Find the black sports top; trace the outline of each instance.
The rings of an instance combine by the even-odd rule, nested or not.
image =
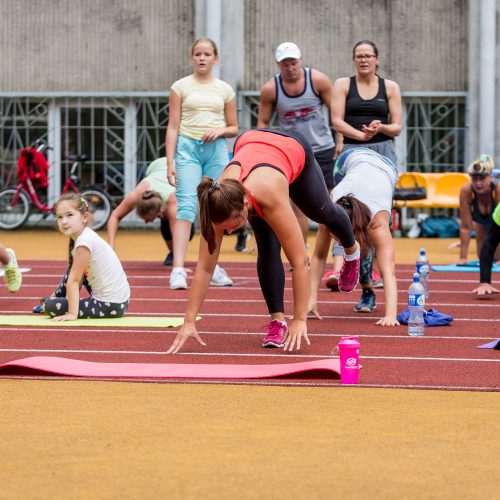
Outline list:
[[[490,183],[491,206],[490,211],[486,214],[482,214],[480,210],[478,198],[472,186],[472,194],[473,200],[471,205],[470,205],[472,220],[477,223],[486,228],[490,228],[493,224],[493,220],[492,215],[496,207],[498,200],[496,200],[496,187],[494,183]]]
[[[389,124],[389,108],[384,78],[378,78],[379,86],[378,91],[375,97],[371,99],[363,99],[359,94],[356,82],[356,76],[351,76],[350,81],[349,90],[346,99],[344,121],[358,130],[362,130],[362,125],[367,125],[374,120],[380,120],[382,124]],[[393,140],[393,138],[384,134],[380,133],[367,141],[360,141],[344,136],[344,144],[363,144],[376,143],[388,140]]]

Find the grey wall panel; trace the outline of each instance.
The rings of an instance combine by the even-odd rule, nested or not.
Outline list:
[[[190,0],[0,0],[1,39],[0,56],[0,91],[8,92],[29,91],[83,91],[87,92],[106,91],[158,91],[167,90],[172,82],[188,73],[191,67],[189,53],[194,34],[194,1]]]
[[[360,39],[371,39],[378,45],[381,59],[380,74],[397,81],[403,90],[414,91],[467,90],[467,0],[444,0],[437,2],[433,0],[348,0],[246,0],[245,7],[246,30],[245,35],[245,88],[258,89],[275,73],[274,50],[281,41],[294,41],[302,48],[304,63],[325,72],[331,79],[352,74],[352,46]]]

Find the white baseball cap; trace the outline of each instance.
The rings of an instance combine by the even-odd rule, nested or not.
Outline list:
[[[292,42],[284,42],[279,45],[276,50],[276,62],[280,62],[285,59],[301,59],[301,54],[300,50],[296,44]]]

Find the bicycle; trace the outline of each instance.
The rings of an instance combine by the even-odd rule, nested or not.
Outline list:
[[[52,207],[40,201],[34,182],[45,174],[37,172],[32,160],[35,152],[41,153],[50,147],[44,142],[38,140],[33,147],[23,149],[29,159],[27,167],[17,173],[19,181],[17,185],[8,187],[0,191],[0,229],[13,230],[20,228],[30,217],[33,206],[37,208],[45,217],[54,212]],[[95,185],[84,186],[79,189],[81,180],[75,172],[80,165],[84,165],[88,158],[84,155],[72,155],[67,158],[73,162],[69,175],[62,189],[61,194],[71,191],[78,193],[87,201],[92,217],[92,221],[89,225],[92,229],[97,230],[101,229],[106,225],[112,210],[112,203],[110,197],[99,187]],[[46,187],[46,183],[41,185]]]

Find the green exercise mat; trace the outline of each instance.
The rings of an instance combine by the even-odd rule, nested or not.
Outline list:
[[[54,327],[58,326],[66,328],[75,327],[109,327],[118,328],[122,327],[147,328],[172,328],[181,326],[184,322],[182,317],[137,316],[125,316],[121,318],[110,318],[80,319],[72,321],[67,321],[59,322],[53,321],[48,316],[42,315],[35,314],[31,315],[0,315],[0,325],[7,326],[46,326]]]

